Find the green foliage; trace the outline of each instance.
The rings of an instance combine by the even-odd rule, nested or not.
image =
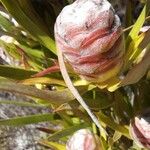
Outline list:
[[[40,114],[28,116],[21,116],[14,118],[0,120],[0,125],[19,126],[47,121],[62,127],[62,129],[58,131],[47,129],[44,128],[42,131],[50,134],[46,139],[38,141],[40,144],[50,148],[61,150],[65,149],[65,145],[60,143],[64,142],[76,131],[82,128],[88,128],[99,134],[100,131],[95,127],[94,129],[91,119],[79,104],[66,86],[59,71],[46,73],[38,76],[38,72],[44,71],[48,72],[47,68],[50,68],[58,65],[53,29],[56,18],[63,7],[68,4],[74,2],[71,0],[65,0],[61,1],[57,0],[46,0],[37,2],[33,0],[0,0],[4,8],[0,12],[0,31],[3,35],[8,36],[7,39],[0,38],[0,46],[3,47],[5,54],[9,58],[18,62],[11,65],[0,65],[0,91],[7,91],[30,96],[34,103],[22,102],[17,101],[1,100],[0,104],[8,104],[23,107],[36,107],[49,108],[53,113],[45,114]],[[103,127],[108,131],[108,135],[104,135],[100,137],[101,142],[103,149],[132,149],[133,143],[128,131],[130,121],[135,114],[142,109],[150,106],[149,100],[150,98],[149,90],[150,86],[148,73],[150,66],[150,29],[145,32],[140,32],[141,27],[143,26],[148,15],[149,15],[150,1],[141,1],[144,6],[142,11],[135,23],[131,12],[134,11],[131,5],[135,7],[133,4],[128,5],[127,9],[125,26],[128,28],[124,30],[125,32],[131,27],[127,27],[133,23],[134,23],[131,30],[125,39],[126,45],[126,52],[124,58],[124,66],[119,75],[111,79],[104,83],[98,84],[89,83],[81,79],[68,67],[69,72],[73,83],[83,97],[90,108],[96,115],[102,123]],[[12,17],[16,20],[18,24],[12,21]],[[50,90],[49,87],[52,87],[56,90]],[[2,14],[5,12],[7,16]],[[129,141],[126,143],[123,141]]]
[[[35,36],[36,39],[37,37],[37,40],[52,51],[54,53],[56,53],[55,45],[53,40],[48,35],[44,30],[45,29],[41,24],[37,17],[35,18],[34,14],[32,12],[32,8],[29,6],[27,1],[20,1],[22,2],[11,0],[13,1],[7,0],[0,0],[7,9],[15,18],[17,22],[21,25],[28,31]],[[24,2],[26,3],[21,3]],[[23,6],[20,5],[22,4]]]
[[[55,120],[52,118],[54,118],[52,114],[42,114],[38,115],[32,115],[23,117],[19,117],[8,119],[0,120],[0,125],[1,125],[5,126],[3,125],[16,126],[20,126],[24,125],[37,123],[46,121],[50,121]]]
[[[56,141],[60,140],[60,139],[70,135],[76,131],[83,128],[87,128],[89,126],[86,124],[84,124],[80,123],[82,124],[72,126],[67,128],[68,129],[66,129],[59,131],[56,132],[52,135],[48,137],[48,140]]]

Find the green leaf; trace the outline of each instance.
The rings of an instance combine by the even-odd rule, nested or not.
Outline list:
[[[114,130],[114,131],[118,131],[119,132],[123,135],[130,139],[131,139],[129,135],[129,132],[127,128],[114,122],[114,121],[102,113],[98,113],[97,115],[100,120],[101,121],[107,126]]]
[[[41,59],[42,62],[44,58],[45,59],[44,53],[41,49],[37,49],[28,47],[25,45],[22,44],[17,46],[19,46],[19,48],[24,49],[22,50],[28,54],[28,55],[33,57],[34,59],[38,59],[36,58]]]
[[[122,134],[120,132],[116,131],[115,132],[113,136],[113,142],[115,142],[119,140],[121,138]]]
[[[60,144],[56,142],[50,142],[46,140],[39,140],[38,143],[42,145],[50,148],[54,150],[66,150],[66,149],[65,145]]]
[[[3,65],[0,65],[0,76],[13,79],[22,80],[28,78],[29,78],[33,75],[37,73],[36,71],[27,70],[19,68],[8,66],[4,65],[6,66]]]
[[[80,125],[76,125],[69,128],[65,129],[61,131],[59,131],[48,137],[48,140],[55,140],[56,141],[62,138],[72,134],[76,131],[83,128],[89,127],[89,125],[87,124],[78,124]]]
[[[120,132],[116,131],[115,132],[112,138],[110,138],[109,143],[110,147],[112,147],[114,143],[118,141],[122,136],[122,134]]]
[[[3,77],[12,79],[17,80],[22,80],[29,79],[26,83],[29,81],[29,84],[33,82],[34,83],[36,82],[36,81],[35,82],[36,78],[33,78],[33,80],[30,80],[31,77],[37,73],[37,71],[29,70],[15,67],[4,65],[0,65],[0,76]],[[50,80],[54,82],[58,83],[59,80],[57,78],[55,82],[56,74],[48,74],[50,75],[46,75],[48,76],[44,78],[45,77],[41,78],[37,78],[37,81],[38,82],[41,83],[42,83],[42,79],[43,79],[43,83],[46,83],[44,84],[48,83],[48,79],[50,82]],[[63,83],[60,79],[60,85],[63,85],[64,87],[64,81]]]
[[[125,24],[127,28],[128,26],[132,25],[133,21],[132,23],[133,19],[133,15],[132,11],[133,13],[134,3],[132,1],[128,0],[127,0],[126,4],[126,8],[125,19]]]
[[[122,81],[121,84],[121,86],[123,86],[136,83],[145,75],[148,70],[150,66],[150,51],[148,48],[147,52],[148,51],[141,61],[132,68],[125,77]]]
[[[136,52],[137,54],[138,47],[139,45],[142,41],[144,37],[143,35],[139,35],[139,37],[138,35],[136,39],[135,37],[135,39],[131,41],[130,45],[129,45],[127,53],[125,54],[125,58],[124,62],[125,62],[124,66],[125,70],[124,68],[125,72],[130,66],[133,62],[135,58],[134,56]]]
[[[16,101],[12,100],[14,101],[10,100],[12,101],[8,100],[0,100],[0,104],[5,104],[18,106],[25,107],[46,107],[46,105],[34,104],[35,103],[24,102],[20,102]]]
[[[13,82],[9,80],[2,78],[0,78],[0,90],[3,91],[7,91],[21,94],[44,100],[46,103],[50,103],[58,105],[68,102],[75,99],[73,95],[72,94],[69,89],[65,89],[57,91],[40,90],[34,87],[29,86],[20,84],[18,83]],[[86,92],[88,88],[88,86],[80,86],[82,87],[78,87],[78,89],[81,93],[82,94]]]
[[[39,26],[41,30],[42,30],[46,33],[49,34],[48,28],[47,27],[44,23],[43,18],[40,17],[36,12],[33,6],[32,7],[32,3],[31,0],[17,0],[20,7],[25,14],[27,16],[37,25]]]
[[[126,122],[124,121],[128,120],[133,117],[133,112],[131,104],[129,100],[128,101],[128,97],[119,90],[116,90],[114,93],[114,98],[113,109],[115,113],[115,116],[120,120],[123,122]]]
[[[79,121],[84,120],[86,123],[91,124],[91,120],[87,114],[84,114],[86,113],[81,110],[79,108],[78,110],[79,104],[77,101],[72,101],[68,103],[70,104],[68,105],[70,105],[75,116],[76,116],[82,120]]]
[[[46,122],[54,120],[54,115],[52,114],[40,114],[36,115],[32,115],[23,117],[19,117],[8,119],[1,119],[0,122],[0,127],[1,125],[6,126],[6,125],[9,126],[21,126],[25,125],[38,123],[41,122]]]
[[[85,101],[91,109],[98,110],[107,108],[111,106],[113,102],[113,98],[112,100],[111,95],[110,93],[103,92],[99,89],[97,88],[91,91],[86,92],[83,96],[83,99],[85,99]]]
[[[2,15],[0,13],[0,28],[5,29],[7,31],[11,32],[14,26],[12,22],[11,22],[6,18]]]
[[[104,150],[108,150],[106,149],[110,150],[108,148],[108,145],[105,139],[101,136],[100,138],[101,144],[101,149]]]
[[[130,41],[135,39],[138,35],[140,30],[144,23],[146,18],[146,16],[148,13],[149,9],[149,5],[150,5],[148,1],[147,3],[144,7],[140,15],[134,25],[128,36],[127,41],[127,45],[128,45]]]
[[[98,84],[97,83],[97,87],[101,89],[107,88],[109,90],[107,91],[113,92],[119,88],[120,81],[119,77],[115,76],[117,77],[113,77],[108,80],[102,83]]]
[[[144,23],[146,19],[146,17],[150,10],[150,0],[147,0],[147,2],[144,7],[140,15],[137,20],[133,26],[133,27],[128,36],[126,42],[126,47],[127,51],[125,55],[125,61],[124,59],[125,64],[124,65],[124,69],[122,70],[126,71],[127,71],[127,70],[130,66],[134,60],[138,52],[137,46],[138,47],[142,39],[143,41],[143,38],[140,38],[142,37],[138,35],[140,31],[140,30]]]
[[[59,85],[66,86],[66,85],[63,80],[59,80],[54,78],[46,77],[40,77],[36,78],[32,78],[26,79],[20,82],[26,85],[43,84],[55,84]]]
[[[8,43],[0,39],[0,46],[2,46],[6,52],[8,56],[10,56],[14,58],[16,59],[14,60],[18,60],[22,58],[21,57],[20,53],[18,53],[18,52],[15,45],[13,44],[14,40],[15,39],[8,39],[11,41],[8,41],[12,43]]]
[[[138,87],[139,85],[139,89],[137,89],[135,100],[136,101],[138,101],[140,105],[140,108],[147,108],[147,106],[150,106],[150,91],[149,93],[150,85],[150,80],[146,80],[142,81],[141,83],[139,83]],[[138,92],[140,92],[140,96],[139,93]]]
[[[40,25],[37,24],[24,13],[18,2],[19,1],[13,0],[1,0],[2,3],[13,17],[15,18],[17,22],[21,25],[34,36],[38,39],[41,44],[42,44],[50,50],[55,54],[56,54],[56,49],[54,41],[49,37],[49,35],[42,30]]]
[[[24,66],[30,66],[30,68],[32,68],[36,70],[40,70],[44,69],[44,66],[47,66],[48,62],[47,63],[46,57],[43,51],[45,50],[41,48],[37,49],[33,48],[31,48],[26,44],[27,42],[26,40],[25,43],[20,42],[21,40],[20,41],[18,40],[21,44],[19,44],[14,38],[8,37],[11,39],[10,43],[5,42],[5,40],[0,40],[0,45],[2,45],[8,56],[12,57],[16,60],[19,60],[20,63],[27,64]],[[21,39],[23,38],[19,37],[21,38],[17,37],[17,38]]]
[[[132,41],[129,46],[128,52],[125,57],[125,63],[126,61],[125,65],[125,69],[126,67],[125,71],[128,67],[129,69],[129,67],[137,58],[148,45],[150,41],[150,28],[149,30],[145,32],[140,34],[137,38]]]
[[[63,121],[64,123],[65,121],[65,127],[69,127],[73,125],[73,120],[72,122],[71,116],[67,115],[65,111],[64,113],[62,112],[58,112],[56,111],[59,116],[60,116]]]

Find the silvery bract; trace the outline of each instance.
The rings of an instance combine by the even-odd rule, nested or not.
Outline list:
[[[135,118],[131,121],[130,128],[130,133],[133,138],[133,139],[138,146],[141,147],[146,148],[150,148],[150,108],[142,112],[138,116],[134,117]]]
[[[124,45],[120,20],[114,11],[110,3],[106,0],[77,0],[72,4],[65,7],[57,18],[55,26],[55,37],[57,46],[63,53],[66,62],[71,65],[75,72],[85,79],[89,81],[96,82],[102,82],[113,77],[117,75],[122,65],[123,61]]]
[[[90,130],[86,129],[83,129],[79,130],[73,134],[73,135],[68,141],[66,145],[66,149],[69,150],[100,150],[101,148],[100,143],[98,139]]]

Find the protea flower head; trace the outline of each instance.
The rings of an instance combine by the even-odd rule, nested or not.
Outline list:
[[[133,139],[138,146],[144,148],[150,148],[150,108],[144,111],[133,119],[130,124],[130,133],[133,138]]]
[[[101,148],[99,140],[95,136],[90,130],[86,129],[83,129],[79,130],[73,134],[73,135],[68,141],[66,145],[66,149],[69,150],[100,150]]]
[[[119,72],[122,65],[122,58],[124,51],[124,45],[122,33],[121,25],[119,17],[115,14],[114,10],[111,5],[107,0],[76,0],[74,3],[65,7],[64,8],[57,18],[55,25],[55,36],[57,47],[62,51],[66,61],[68,63],[71,65],[75,72],[85,79],[92,82],[102,82],[115,76]]]

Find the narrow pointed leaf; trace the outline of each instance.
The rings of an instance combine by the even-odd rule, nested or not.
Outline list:
[[[28,55],[33,57],[35,59],[41,59],[41,60],[45,59],[44,53],[41,49],[37,49],[28,47],[27,46],[22,44],[23,45],[19,45],[18,44],[19,48],[24,49],[22,50],[28,54]]]
[[[40,114],[36,115],[32,115],[23,117],[19,117],[8,119],[1,119],[0,122],[0,126],[2,125],[7,126],[5,125],[10,126],[21,126],[29,124],[33,124],[41,122],[46,122],[54,120],[54,118],[53,114]]]
[[[32,20],[24,13],[22,9],[19,5],[18,1],[14,0],[1,0],[2,3],[13,17],[15,18],[17,22],[21,25],[28,31],[38,39],[41,44],[42,44],[50,50],[55,54],[56,54],[56,49],[54,41],[50,38],[48,34],[47,34],[42,30],[41,30],[40,26],[39,26],[32,21],[34,20]]]
[[[33,85],[38,83],[41,84],[55,84],[59,85],[66,86],[63,80],[59,80],[54,78],[42,77],[38,77],[40,78],[30,78],[22,81],[20,82],[26,85]]]
[[[36,12],[34,9],[34,6],[33,8],[31,0],[18,0],[20,6],[22,10],[26,15],[27,16],[36,24],[44,31],[47,33],[48,33],[48,30],[42,19],[40,17]]]
[[[111,106],[113,102],[113,101],[110,94],[109,93],[105,93],[98,89],[93,90],[95,91],[89,91],[84,94],[83,97],[85,100],[85,101],[91,109],[98,110],[107,108]]]
[[[46,140],[40,140],[38,143],[42,145],[50,148],[54,150],[66,150],[65,145],[60,144],[55,142],[51,142]]]
[[[0,65],[0,76],[3,77],[12,79],[17,80],[22,80],[30,78],[29,79],[33,76],[31,75],[34,75],[38,72],[33,70],[29,70],[25,69],[27,70],[21,68],[9,66],[5,65],[4,67],[4,65]],[[49,78],[54,77],[56,78],[56,75],[54,74],[50,74],[46,76]],[[61,81],[62,85],[65,85],[62,83]]]
[[[128,38],[127,39],[127,43],[128,43],[132,40],[136,38],[138,36],[139,32],[145,21],[146,17],[147,13],[148,15],[150,4],[149,5],[150,1],[148,0],[141,13],[134,25],[132,29],[129,34]]]
[[[88,124],[81,124],[79,125],[73,126],[69,128],[65,129],[61,131],[59,131],[48,137],[48,140],[56,140],[56,141],[60,139],[61,138],[65,137],[72,134],[76,131],[80,129],[85,128],[89,126]]]
[[[13,23],[12,23],[6,18],[2,15],[0,13],[0,28],[5,29],[7,31],[11,32],[13,28]]]
[[[27,70],[15,67],[0,65],[0,76],[13,79],[22,80],[28,78],[29,78],[33,75],[37,73],[36,71]]]
[[[98,113],[98,116],[100,120],[101,121],[107,126],[114,130],[114,131],[118,131],[119,132],[123,135],[130,139],[129,132],[127,128],[116,123],[111,119],[102,113]]]
[[[116,131],[115,132],[113,136],[113,142],[115,142],[119,140],[121,138],[122,134],[120,132]]]
[[[15,93],[17,93],[33,97],[38,98],[44,100],[45,100],[46,103],[50,103],[58,105],[68,102],[75,99],[70,90],[66,88],[66,89],[61,90],[57,91],[41,90],[37,89],[37,88],[21,84],[13,82],[9,80],[2,78],[0,78],[0,90],[3,91],[7,91]],[[81,93],[82,94],[86,92],[88,88],[88,86],[80,86],[82,87],[78,87],[78,89]]]
[[[0,104],[5,104],[18,106],[25,107],[46,107],[46,105],[34,104],[35,103],[24,102],[20,102],[16,101],[12,100],[14,101],[10,100],[12,101],[8,100],[0,100]]]

